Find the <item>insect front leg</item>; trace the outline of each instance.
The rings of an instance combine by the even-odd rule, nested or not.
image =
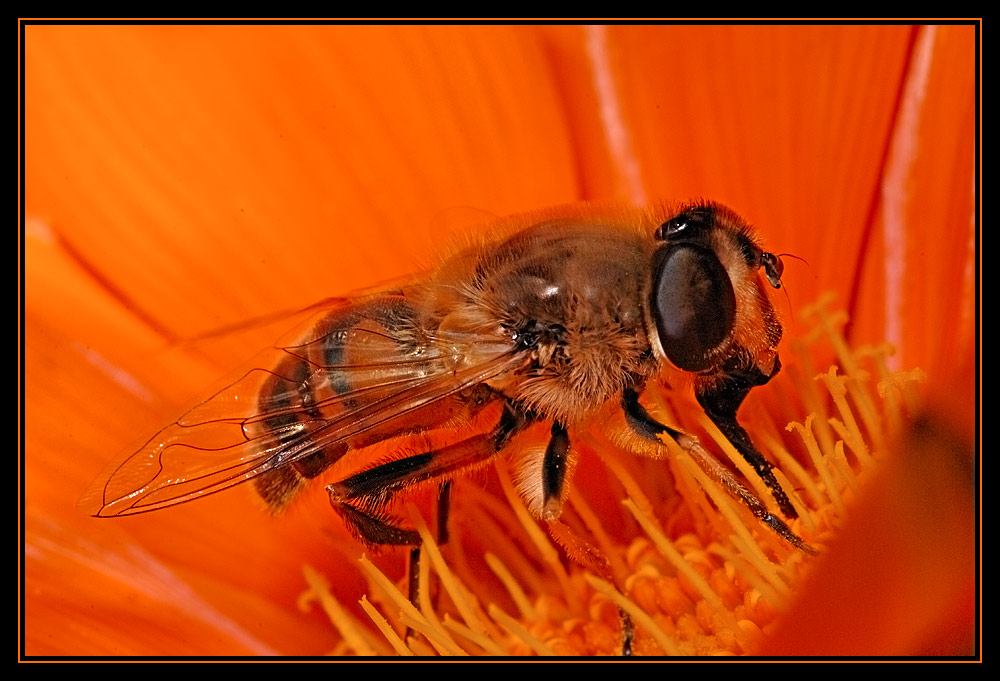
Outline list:
[[[815,554],[816,550],[794,533],[782,519],[770,512],[760,499],[736,479],[734,475],[702,447],[696,438],[665,425],[654,419],[639,401],[639,392],[634,388],[628,388],[623,392],[622,403],[626,422],[635,434],[648,441],[663,444],[663,438],[670,438],[689,454],[704,472],[723,487],[727,494],[747,507],[756,518],[788,543],[809,554]],[[748,443],[750,437],[743,431]],[[770,466],[767,469],[770,474]]]
[[[412,485],[450,477],[464,470],[483,463],[502,451],[512,436],[531,423],[532,415],[507,400],[499,422],[489,433],[479,434],[433,451],[407,457],[379,465],[327,486],[332,506],[344,519],[349,529],[362,540],[375,546],[392,545],[420,545],[419,535],[414,531],[400,528],[383,510],[393,494]]]
[[[776,357],[772,371],[767,376],[755,365],[750,368],[729,370],[709,382],[697,382],[695,390],[696,398],[709,417],[747,462],[751,465],[767,486],[781,511],[787,518],[797,518],[798,514],[772,471],[773,465],[764,458],[736,418],[736,412],[752,388],[766,383],[780,370],[780,363]]]

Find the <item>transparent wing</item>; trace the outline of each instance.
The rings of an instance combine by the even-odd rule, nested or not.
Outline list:
[[[421,428],[421,420],[431,409],[437,418],[448,411],[439,404],[471,387],[521,367],[527,359],[508,339],[465,332],[428,332],[420,328],[411,305],[403,295],[377,297],[365,301],[332,304],[259,355],[233,381],[153,436],[143,447],[98,478],[80,500],[79,508],[90,515],[105,517],[148,512],[212,494],[320,453],[335,455]]]

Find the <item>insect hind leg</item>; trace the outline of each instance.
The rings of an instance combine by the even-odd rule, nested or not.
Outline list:
[[[478,434],[436,450],[395,460],[373,467],[327,486],[331,504],[344,520],[350,530],[362,541],[376,547],[387,545],[420,545],[419,535],[414,531],[401,528],[384,510],[392,495],[403,489],[417,484],[446,479],[460,472],[484,463],[501,451],[513,435],[530,423],[532,418],[527,412],[508,401],[499,422],[490,432]],[[444,492],[439,494],[439,528],[444,528],[446,521],[448,503]],[[446,534],[446,530],[439,529],[439,534]]]
[[[449,540],[448,519],[450,511],[450,502],[451,480],[440,483],[438,490],[436,507],[437,515],[437,542],[438,546],[444,545]],[[408,593],[410,601],[415,604],[419,603],[420,593],[420,575],[421,547],[419,545],[411,549],[408,559]]]

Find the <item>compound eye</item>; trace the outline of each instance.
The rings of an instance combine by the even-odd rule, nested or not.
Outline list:
[[[656,255],[651,305],[661,346],[668,359],[680,369],[693,372],[705,370],[710,366],[710,352],[726,339],[734,327],[736,298],[728,273],[712,251],[695,245],[682,244],[662,249]]]

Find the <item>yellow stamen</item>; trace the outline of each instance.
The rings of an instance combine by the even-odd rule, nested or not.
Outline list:
[[[392,628],[387,621],[368,600],[366,596],[362,596],[359,602],[362,608],[398,655],[405,656],[411,656],[414,654],[399,637]],[[367,653],[358,651],[358,655],[370,655],[371,653]]]
[[[419,574],[419,608],[366,558],[360,564],[382,606],[360,602],[375,626],[359,634],[364,625],[333,605],[327,585],[309,575],[310,597],[319,600],[347,644],[337,649],[351,654],[452,655],[535,655],[621,654],[623,612],[634,625],[633,650],[640,655],[694,655],[751,654],[758,651],[799,589],[815,560],[757,521],[735,489],[729,461],[740,479],[772,513],[777,513],[771,493],[709,419],[685,409],[672,393],[651,391],[656,418],[693,434],[679,446],[666,437],[664,457],[638,458],[621,454],[595,434],[581,433],[576,441],[584,459],[596,452],[608,474],[608,484],[624,496],[621,514],[611,523],[612,508],[598,511],[586,485],[571,487],[560,518],[561,532],[576,534],[606,560],[610,581],[570,562],[523,503],[502,460],[495,467],[501,495],[474,488],[452,506],[468,536],[459,536],[442,552],[418,513],[410,519],[423,541]],[[818,321],[813,343],[824,341],[832,345],[841,367],[818,373],[811,364],[814,349],[803,343],[790,343],[796,357],[786,372],[799,396],[787,404],[803,404],[810,413],[784,427],[792,435],[783,436],[774,416],[745,414],[747,431],[775,467],[775,477],[799,514],[789,529],[817,548],[837,530],[882,453],[881,441],[903,428],[901,408],[913,414],[918,398],[915,387],[923,373],[889,371],[884,361],[891,348],[881,347],[852,352],[838,331],[843,319],[820,304],[808,313]],[[433,599],[435,579],[441,589]]]
[[[299,606],[304,609],[312,599],[318,600],[328,618],[344,639],[344,643],[354,655],[369,656],[384,652],[384,646],[375,642],[369,631],[350,615],[332,595],[329,590],[329,584],[325,578],[307,564],[303,569],[304,576],[310,588],[301,596]]]
[[[654,619],[616,589],[605,581],[595,576],[587,574],[585,578],[590,586],[610,600],[622,610],[629,614],[637,625],[641,627],[650,634],[668,655],[681,655],[681,650],[666,632],[658,625]]]
[[[501,625],[507,629],[539,655],[544,656],[554,656],[556,653],[516,620],[494,605],[490,605],[488,609],[489,615]]]
[[[487,553],[484,557],[488,565],[501,581],[507,590],[524,619],[533,620],[538,619],[539,615],[529,600],[521,586],[503,563],[493,553]]]

